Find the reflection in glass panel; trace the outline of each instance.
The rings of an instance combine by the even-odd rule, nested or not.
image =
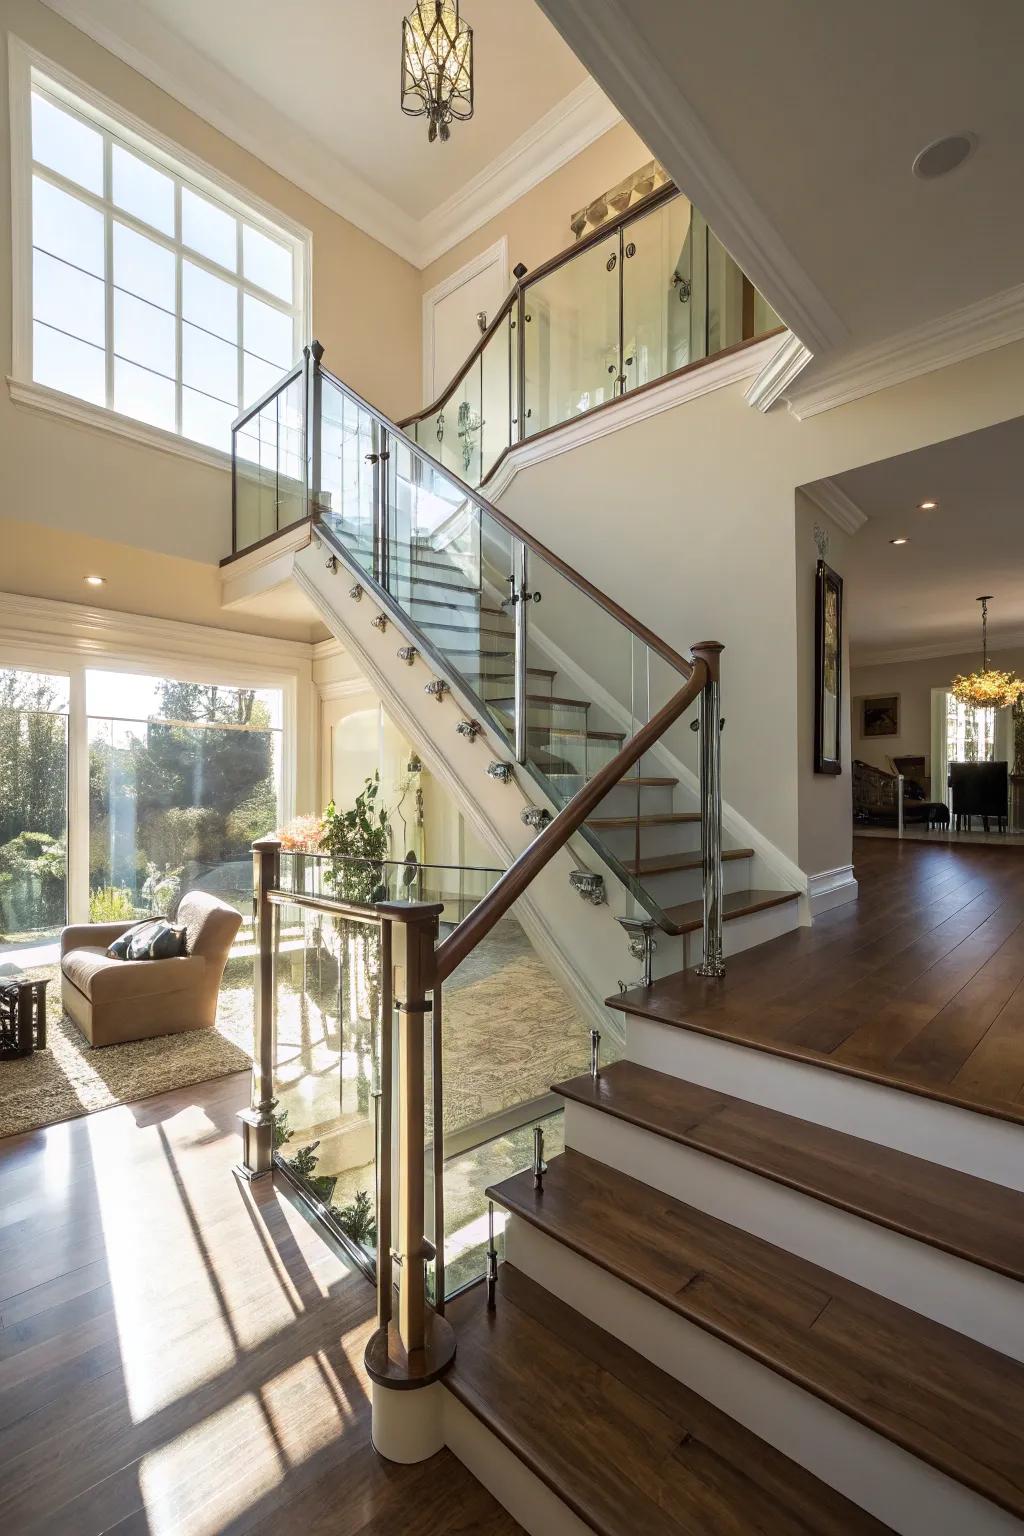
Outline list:
[[[72,338],[39,322],[33,324],[33,378],[35,382],[99,405],[106,404],[105,350]]]
[[[184,319],[231,343],[237,342],[238,324],[238,292],[235,286],[207,272],[185,258],[182,263],[182,314]]]
[[[175,384],[173,380],[117,357],[114,364],[114,410],[168,431],[175,431],[176,419]]]
[[[243,387],[242,408],[246,408],[257,400],[279,381],[281,374],[281,369],[275,365],[267,363],[246,351],[243,355]]]
[[[243,274],[248,281],[266,290],[286,302],[291,302],[293,295],[293,257],[290,249],[247,224],[243,224]]]
[[[276,690],[237,689],[126,674],[90,671],[87,675],[90,769],[90,910],[93,921],[161,913],[172,914],[185,891],[206,890],[251,915],[251,843],[278,825],[280,693]]]
[[[620,372],[618,238],[617,232],[526,288],[524,300],[525,372],[525,437],[616,397]]]
[[[489,474],[510,443],[510,417],[512,413],[511,379],[512,367],[510,316],[505,316],[484,348],[481,359],[481,410],[482,422],[480,434],[479,463],[481,480]]]
[[[101,134],[70,113],[62,110],[47,98],[33,90],[31,101],[32,135],[32,155],[34,160],[49,167],[98,196],[103,194],[103,142]]]
[[[321,496],[323,512],[342,541],[364,567],[372,572],[374,551],[376,465],[370,459],[375,452],[376,432],[374,419],[353,400],[325,378],[322,394],[321,441]]]
[[[104,232],[103,215],[80,200],[57,188],[37,174],[33,179],[33,245],[101,278],[105,275]]]
[[[282,909],[275,970],[276,1008],[274,1080],[276,1156],[333,1227],[372,1258],[376,1250],[376,1110],[379,1075],[382,980],[380,926],[288,907]]]
[[[196,252],[230,271],[237,270],[237,222],[234,216],[218,205],[199,195],[187,187],[183,187],[181,195],[182,242]]]
[[[246,293],[243,303],[244,348],[268,362],[278,365],[280,371],[287,369],[293,362],[294,339],[292,318]]]
[[[114,349],[116,354],[174,379],[175,374],[176,338],[176,324],[174,315],[122,291],[114,291]]]
[[[654,381],[690,362],[691,283],[689,269],[689,205],[683,197],[676,197],[629,225],[624,232],[623,299],[623,368],[626,390]]]
[[[182,403],[182,434],[192,440],[230,453],[231,443],[231,425],[237,413],[236,405],[215,400],[199,391],[184,386],[181,391]]]
[[[119,288],[172,312],[175,308],[175,258],[172,251],[114,220],[113,225],[113,281]]]
[[[226,402],[236,404],[238,391],[237,348],[187,323],[182,324],[182,378],[184,383],[195,387]]]
[[[174,180],[116,142],[112,147],[112,197],[115,204],[139,220],[168,235],[175,233]]]
[[[53,938],[66,922],[68,735],[69,678],[12,669],[0,670],[0,944],[1,951]]]
[[[33,317],[38,320],[100,347],[105,345],[105,289],[102,281],[36,249],[33,253]]]

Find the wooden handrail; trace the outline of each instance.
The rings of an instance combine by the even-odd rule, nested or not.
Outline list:
[[[686,683],[661,710],[628,741],[618,754],[586,783],[510,867],[475,908],[436,949],[434,985],[438,987],[496,925],[546,865],[560,851],[606,795],[684,712],[711,679],[711,671],[704,657],[696,657]]]
[[[358,406],[372,416],[388,435],[403,443],[414,457],[427,464],[431,473],[444,475],[460,489],[469,500],[584,594],[604,609],[613,618],[686,678],[693,664],[556,554],[451,471],[443,466],[372,405],[321,364],[320,368],[324,377]],[[321,533],[330,533],[330,523],[322,523]]]
[[[679,194],[678,186],[669,181],[541,264],[515,283],[496,314],[459,370],[435,401],[403,419],[397,424],[404,429],[436,413],[449,399],[453,391],[465,377],[517,300],[520,292],[525,290],[623,226]]]

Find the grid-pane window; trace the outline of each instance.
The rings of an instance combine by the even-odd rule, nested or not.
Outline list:
[[[32,194],[32,377],[35,382],[212,447],[230,451],[230,422],[290,368],[304,341],[302,242],[167,162],[163,154],[123,140],[106,121],[93,120],[87,107],[70,103],[34,76],[31,94]]]
[[[980,708],[957,699],[951,692],[946,693],[946,753],[948,762],[985,762],[994,760],[996,713],[995,708]]]

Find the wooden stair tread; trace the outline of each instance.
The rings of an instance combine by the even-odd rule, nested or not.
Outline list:
[[[565,706],[577,709],[589,709],[591,705],[590,701],[577,698],[569,697],[527,693],[526,698],[527,703]],[[514,697],[505,696],[492,699],[490,702],[498,706],[512,710],[515,706]]]
[[[553,1086],[557,1094],[797,1190],[876,1223],[1019,1281],[1024,1280],[1024,1194],[1017,1191],[624,1060],[603,1068],[596,1082],[589,1073]]]
[[[701,812],[669,812],[661,814],[647,814],[639,816],[601,817],[588,819],[586,825],[599,829],[634,828],[639,821],[640,828],[700,822]]]
[[[702,868],[702,855],[700,851],[690,851],[641,859],[638,864],[635,860],[623,864],[628,872],[636,876],[641,877],[686,870],[698,869]],[[722,855],[723,862],[753,857],[753,849],[735,849],[723,850]]]
[[[474,612],[491,616],[497,618],[504,616],[502,610],[485,604],[471,607],[467,605],[457,604],[434,598],[414,596],[408,600],[422,607],[430,607],[463,612]]]
[[[691,1536],[697,1532],[758,1532],[771,1536],[875,1536],[887,1528],[507,1263],[500,1268],[496,1310],[488,1313],[480,1286],[449,1302],[446,1314],[458,1333],[458,1354],[443,1384],[600,1536]]]
[[[550,1162],[542,1194],[535,1192],[530,1169],[488,1190],[488,1195],[575,1252],[1017,1516],[1024,1517],[1024,1365],[801,1258],[682,1203],[570,1149]]]
[[[751,888],[724,894],[723,899],[723,920],[727,921],[772,908],[798,899],[798,892]],[[663,915],[670,925],[669,931],[676,934],[694,931],[703,926],[703,902],[699,899],[664,908]],[[610,998],[609,1004],[614,1005]]]

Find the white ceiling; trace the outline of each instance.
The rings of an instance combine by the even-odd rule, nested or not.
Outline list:
[[[401,22],[414,0],[305,0],[302,5],[282,5],[279,0],[50,0],[45,2],[299,185],[422,267],[615,123],[619,115],[532,0],[465,0],[460,12],[474,30],[475,112],[471,121],[453,124],[449,142],[428,143],[426,119],[406,116],[400,110]]]
[[[538,0],[599,82],[694,200],[752,278],[818,358],[866,348],[1022,284],[1024,235],[1021,158],[1024,141],[1024,3],[1013,0],[714,0],[543,0]],[[931,140],[967,128],[978,136],[974,158],[945,178],[925,182],[911,175],[912,159]]]
[[[1019,643],[1024,631],[1024,417],[835,476],[831,480],[869,519],[851,540],[844,566],[847,629],[858,661],[895,651],[933,650],[933,654],[980,647],[980,613],[976,597],[990,593],[990,645]],[[924,499],[939,503],[935,511],[917,510]],[[907,545],[891,546],[893,537],[908,537]]]

